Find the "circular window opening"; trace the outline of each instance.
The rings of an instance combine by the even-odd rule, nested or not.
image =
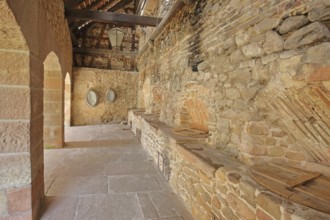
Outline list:
[[[109,89],[106,94],[106,97],[107,101],[111,103],[114,102],[114,101],[116,97],[116,95],[114,91],[110,89]]]
[[[97,92],[93,89],[91,89],[87,91],[86,96],[86,103],[89,105],[93,107],[97,106],[98,102],[98,97],[99,99]]]

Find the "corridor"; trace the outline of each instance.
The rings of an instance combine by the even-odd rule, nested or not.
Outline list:
[[[159,219],[174,220],[193,219],[169,187],[165,179],[148,156],[130,130],[128,126],[116,125],[99,125],[93,126],[75,127],[67,128],[65,136],[66,147],[62,149],[45,149],[45,188],[46,200],[42,220],[102,220]]]

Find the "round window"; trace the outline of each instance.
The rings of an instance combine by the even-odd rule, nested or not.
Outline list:
[[[98,96],[97,92],[93,89],[89,89],[86,94],[86,103],[91,106],[93,107],[97,106],[98,102]]]
[[[109,89],[107,92],[106,97],[107,101],[111,103],[112,102],[115,100],[116,96],[115,92],[113,90]]]

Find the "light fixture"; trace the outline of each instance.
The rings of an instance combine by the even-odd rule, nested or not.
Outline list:
[[[118,28],[114,28],[108,31],[108,33],[109,39],[111,44],[113,48],[113,49],[117,49],[121,46],[125,33],[122,29]]]

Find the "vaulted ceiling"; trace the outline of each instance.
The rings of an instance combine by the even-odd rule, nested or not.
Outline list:
[[[84,67],[125,70],[136,70],[135,57],[137,53],[139,40],[135,30],[138,25],[143,26],[155,26],[160,22],[161,18],[145,16],[140,15],[147,0],[64,0],[66,15],[68,20],[73,48],[73,63],[75,67]],[[109,40],[108,31],[115,27],[120,27],[125,33],[125,35],[120,49],[113,48]]]

